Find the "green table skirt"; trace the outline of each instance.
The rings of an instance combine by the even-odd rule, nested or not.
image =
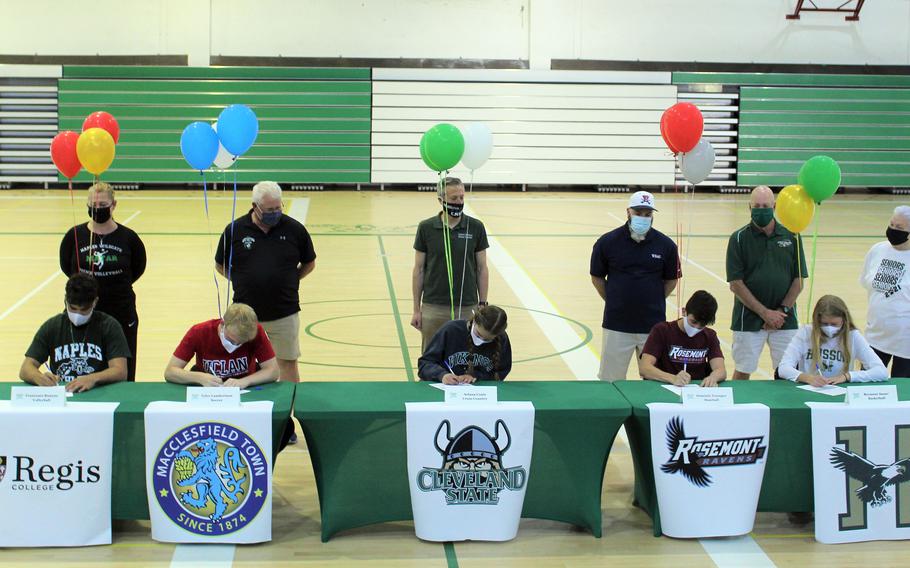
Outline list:
[[[187,387],[168,383],[118,383],[99,387],[84,393],[78,393],[68,400],[74,402],[119,402],[114,419],[112,490],[112,518],[122,520],[149,519],[149,514],[146,489],[144,410],[149,403],[155,401],[185,401]],[[243,402],[271,400],[274,404],[272,418],[273,446],[273,463],[290,416],[295,384],[287,383],[273,383],[256,388],[240,396]],[[0,400],[10,400],[10,388],[23,383],[0,383]]]
[[[756,381],[727,381],[720,386],[733,387],[735,403],[762,403],[770,407],[769,447],[758,507],[759,512],[809,512],[814,510],[810,409],[804,402],[843,402],[843,395],[835,397],[801,390],[792,381]],[[650,435],[650,416],[646,404],[653,402],[679,402],[680,398],[661,386],[660,382],[644,380],[615,381],[617,388],[632,406],[632,412],[625,426],[632,454],[635,474],[634,502],[652,517],[654,536],[662,535],[653,470]],[[894,379],[883,384],[897,384],[900,400],[910,400],[910,379]]]
[[[321,509],[322,539],[326,541],[338,532],[370,524],[412,519],[407,470],[407,451],[405,402],[432,402],[444,400],[443,392],[425,383],[371,382],[333,383],[300,383],[297,388],[294,413],[302,425],[312,460]],[[601,535],[601,489],[606,462],[616,433],[630,413],[630,406],[611,384],[594,381],[508,381],[483,385],[498,385],[498,399],[504,401],[531,401],[535,407],[535,428],[532,460],[522,516],[567,522],[589,529],[596,537]]]

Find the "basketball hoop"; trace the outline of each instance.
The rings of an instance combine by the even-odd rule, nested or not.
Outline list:
[[[860,12],[864,4],[865,0],[837,0],[826,5],[820,6],[813,0],[797,0],[797,3],[792,14],[785,15],[787,20],[799,20],[802,12],[818,12],[841,13],[848,14],[845,18],[846,21],[858,21]]]

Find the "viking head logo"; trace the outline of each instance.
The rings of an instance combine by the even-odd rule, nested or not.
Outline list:
[[[436,448],[443,457],[443,470],[471,470],[478,471],[503,469],[502,462],[502,455],[509,449],[511,442],[511,436],[505,423],[501,420],[497,420],[494,432],[495,436],[491,437],[487,432],[476,426],[469,426],[463,429],[453,437],[450,435],[451,425],[448,420],[444,420],[437,430],[435,438]]]

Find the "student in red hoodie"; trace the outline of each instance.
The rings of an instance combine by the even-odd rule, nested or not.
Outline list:
[[[175,351],[165,370],[165,379],[169,382],[205,386],[233,386],[244,388],[277,380],[279,372],[278,364],[272,346],[253,309],[246,304],[233,303],[225,312],[222,320],[214,319],[194,325],[186,334]],[[185,370],[186,365],[195,357],[195,363],[190,370]]]

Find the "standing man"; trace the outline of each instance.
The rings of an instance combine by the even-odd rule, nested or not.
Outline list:
[[[797,332],[796,300],[802,288],[801,277],[807,277],[807,272],[801,239],[774,220],[775,195],[768,186],[758,186],[751,193],[750,204],[751,222],[732,234],[728,243],[726,261],[726,275],[735,299],[732,316],[734,372],[733,380],[748,380],[758,366],[758,361],[765,343],[770,346],[773,368],[778,367],[789,343]]]
[[[444,188],[436,195],[444,211],[419,223],[414,243],[415,263],[412,276],[413,312],[411,325],[422,332],[421,353],[425,350],[436,331],[446,322],[452,319],[469,319],[473,310],[479,305],[488,305],[488,271],[486,259],[486,250],[489,246],[484,225],[477,219],[463,214],[465,189],[461,179],[447,176]],[[447,260],[445,235],[449,236],[450,254]],[[447,262],[451,261],[451,288]]]
[[[631,196],[627,210],[627,223],[601,236],[594,245],[590,265],[590,274],[593,285],[605,303],[602,326],[603,334],[600,368],[598,376],[601,380],[625,380],[633,351],[639,357],[653,325],[666,320],[666,299],[674,290],[681,275],[677,246],[670,238],[652,227],[653,215],[655,208],[654,196],[650,192],[640,191]]]
[[[264,181],[253,186],[251,211],[227,226],[222,234],[215,257],[217,271],[232,281],[234,288],[233,302],[243,303],[252,307],[269,337],[277,358],[280,380],[299,383],[298,359],[300,355],[299,338],[299,282],[314,270],[316,256],[310,234],[300,222],[282,213],[282,190],[276,182]]]

